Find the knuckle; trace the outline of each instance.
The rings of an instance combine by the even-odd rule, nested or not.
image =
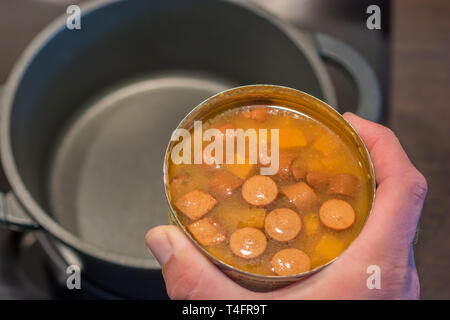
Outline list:
[[[174,258],[169,260],[163,268],[163,275],[165,279],[166,283],[166,288],[168,296],[172,299],[176,300],[180,300],[193,299],[196,289],[199,285],[201,278],[198,274],[194,274],[191,268],[180,267],[180,265],[175,256]]]
[[[409,189],[412,195],[419,203],[423,202],[426,196],[428,190],[428,186],[427,181],[423,174],[416,169],[413,169],[409,175]]]
[[[378,124],[380,132],[383,136],[389,138],[393,138],[397,139],[397,137],[394,131],[391,129],[385,126]]]
[[[376,133],[380,139],[380,140],[385,141],[399,141],[399,140],[395,132],[391,129],[390,128],[380,124],[375,124],[376,128]]]

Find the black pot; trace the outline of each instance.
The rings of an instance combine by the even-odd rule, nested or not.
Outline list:
[[[162,166],[165,147],[172,131],[185,114],[207,97],[230,87],[258,83],[282,85],[302,90],[336,106],[334,90],[319,56],[325,56],[338,62],[353,76],[359,91],[359,114],[376,121],[380,103],[380,95],[374,74],[358,54],[339,41],[324,35],[301,33],[257,8],[228,1],[201,1],[169,0],[161,1],[131,0],[127,1],[101,1],[82,7],[81,30],[68,30],[65,24],[66,16],[57,20],[37,36],[14,67],[3,93],[1,116],[1,158],[12,191],[0,197],[0,221],[11,227],[40,230],[46,247],[56,252],[66,264],[78,264],[82,271],[82,279],[117,296],[137,298],[166,298],[159,265],[145,248],[143,241],[146,230],[155,225],[167,223],[167,209],[162,180]]]

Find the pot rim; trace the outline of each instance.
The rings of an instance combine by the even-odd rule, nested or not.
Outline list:
[[[12,151],[10,135],[10,117],[16,92],[23,75],[32,61],[37,56],[41,49],[47,45],[56,34],[64,31],[67,16],[63,13],[36,35],[15,63],[5,85],[0,107],[0,155],[5,174],[11,187],[11,191],[16,195],[19,202],[24,208],[27,214],[41,226],[47,232],[58,240],[81,253],[116,264],[131,267],[140,268],[159,269],[160,267],[156,259],[140,258],[114,252],[91,243],[76,236],[51,218],[37,203],[24,184],[18,171]],[[256,5],[249,3],[241,3],[234,0],[220,0],[246,9],[250,12],[261,17],[285,34],[306,58],[314,69],[325,98],[334,102],[335,94],[330,79],[323,64],[313,49],[300,40],[301,34],[296,38],[294,34],[294,27]],[[114,5],[122,0],[98,0],[80,5],[82,17],[91,14],[105,6]]]
[[[168,164],[169,153],[172,145],[177,141],[169,141],[164,158],[163,170],[165,189],[165,193],[169,208],[173,218],[177,226],[182,229],[184,234],[193,242],[195,246],[215,264],[226,271],[229,270],[247,278],[263,281],[278,282],[287,284],[292,282],[314,274],[326,267],[335,261],[346,252],[356,238],[351,242],[349,246],[336,257],[326,263],[306,272],[288,276],[266,275],[253,273],[239,269],[215,257],[200,245],[181,222],[178,217],[178,213],[174,208],[169,198]],[[238,91],[248,89],[278,89],[305,96],[312,100],[320,103],[327,107],[329,111],[335,114],[349,128],[356,138],[356,140],[363,149],[367,156],[368,168],[372,183],[370,187],[371,199],[371,203],[363,226],[357,236],[361,233],[372,211],[375,199],[376,183],[375,172],[373,162],[369,151],[362,138],[356,130],[338,111],[322,100],[302,91],[284,86],[261,84],[245,85],[225,90],[203,101],[187,114],[180,122],[176,129],[181,127],[185,121],[189,120],[198,109],[206,105],[215,99],[220,99],[220,97]]]

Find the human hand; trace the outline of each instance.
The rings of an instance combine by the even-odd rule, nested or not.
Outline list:
[[[162,267],[168,294],[173,299],[415,299],[419,298],[420,286],[414,259],[412,244],[427,189],[426,179],[411,163],[393,132],[387,128],[363,119],[351,113],[347,113],[343,116],[350,122],[363,139],[371,155],[376,172],[377,188],[372,212],[360,234],[349,247],[337,260],[321,271],[301,281],[275,291],[263,293],[254,292],[241,287],[230,279],[207,259],[176,226],[159,226],[152,229],[146,234],[146,243]],[[367,267],[371,265],[379,266],[381,273],[381,289],[368,289],[366,283],[368,276]]]

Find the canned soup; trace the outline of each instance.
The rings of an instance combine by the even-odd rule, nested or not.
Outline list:
[[[240,270],[260,275],[283,276],[303,273],[325,264],[342,253],[360,232],[370,209],[371,201],[370,184],[360,164],[362,160],[346,141],[318,120],[284,108],[273,106],[252,105],[232,108],[203,121],[203,131],[212,128],[219,129],[221,133],[212,139],[223,139],[224,147],[228,135],[233,135],[231,129],[269,129],[279,129],[279,167],[275,175],[260,175],[260,168],[269,166],[245,158],[245,164],[229,164],[218,161],[208,164],[175,164],[169,161],[169,198],[179,220],[197,242],[201,246],[217,259]],[[203,148],[211,143],[203,142]],[[267,140],[270,149],[270,134]]]

